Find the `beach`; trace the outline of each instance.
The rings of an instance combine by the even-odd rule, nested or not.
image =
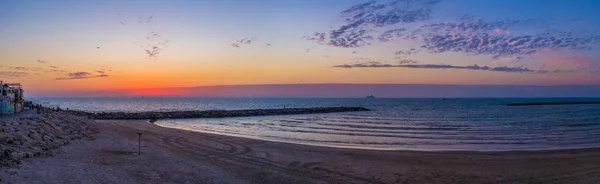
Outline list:
[[[381,151],[322,147],[266,141],[187,131],[162,127],[139,120],[96,120],[95,124],[100,131],[94,135],[96,140],[76,140],[55,150],[55,155],[24,159],[18,168],[5,169],[0,175],[3,183],[600,183],[600,149],[591,149],[548,151],[510,152],[430,152],[408,151]],[[137,155],[138,147],[138,132],[141,132],[141,155]]]

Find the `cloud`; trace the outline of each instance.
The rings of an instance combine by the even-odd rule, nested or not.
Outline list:
[[[472,15],[464,15],[456,18],[444,17],[444,22],[432,17],[434,7],[442,2],[442,0],[394,0],[396,1],[378,3],[373,1],[352,6],[341,12],[339,16],[344,21],[341,25],[327,31],[316,32],[303,39],[318,44],[341,48],[353,48],[373,45],[379,43],[397,41],[399,46],[406,47],[408,44],[409,48],[395,53],[397,59],[403,60],[416,53],[425,52],[430,54],[449,53],[461,53],[473,56],[489,56],[496,63],[504,61],[514,61],[519,62],[527,57],[531,58],[543,52],[571,51],[576,52],[597,50],[600,45],[600,31],[584,31],[569,29],[558,29],[549,20],[537,19],[510,19],[488,20]],[[554,62],[567,60],[578,65],[584,63],[588,65],[594,64],[587,59],[582,57],[567,58],[565,56],[547,59]],[[571,70],[560,70],[556,73],[565,73]]]
[[[151,23],[153,20],[154,18],[155,17],[151,16],[146,19],[146,23]]]
[[[399,38],[403,36],[403,32],[404,32],[408,29],[402,28],[398,28],[400,29],[394,29],[388,30],[383,33],[379,36],[379,41],[381,42],[385,42],[395,40],[393,39]]]
[[[43,60],[37,60],[38,63],[42,63],[42,64],[47,62]]]
[[[414,23],[431,19],[432,7],[441,2],[442,0],[398,0],[386,3],[379,3],[373,1],[353,6],[341,12],[340,15],[345,23],[336,29],[332,30],[327,33],[323,32],[316,32],[310,37],[306,37],[305,40],[314,42],[323,45],[327,45],[344,48],[352,48],[368,46],[373,39],[373,35],[368,35],[373,32],[373,28],[403,24]],[[382,41],[389,41],[392,36],[397,36],[406,29],[400,28],[401,29],[389,30],[378,38]]]
[[[33,68],[31,67],[15,66],[17,67],[13,66],[4,66],[3,68],[7,69],[5,70],[16,71],[22,71],[33,72],[42,71],[43,69],[37,67]]]
[[[506,66],[496,67],[483,66],[475,65],[459,66],[443,64],[407,64],[401,63],[396,65],[377,62],[366,62],[368,63],[344,64],[340,65],[336,65],[333,67],[342,68],[408,68],[431,69],[455,69],[468,70],[491,71],[498,72],[521,73],[539,73],[543,74],[550,73],[569,73],[576,72],[573,70],[533,70],[522,66],[516,67],[510,67]]]
[[[151,33],[147,36],[146,37],[147,40],[154,41],[159,38],[163,36],[153,31],[151,32],[149,32]]]
[[[156,58],[157,55],[160,54],[161,49],[157,46],[151,46],[153,47],[149,48],[144,49],[144,50],[148,57],[152,58]]]
[[[376,1],[372,1],[365,3],[353,6],[341,12],[341,16],[346,23],[353,24],[357,26],[371,25],[374,26],[381,26],[401,24],[412,23],[431,19],[432,9],[433,6],[443,1],[441,0],[421,0],[417,1],[413,0],[398,0],[386,3],[377,3]]]
[[[490,55],[494,59],[505,57],[518,56],[525,56],[532,55],[541,50],[546,49],[550,49],[554,51],[565,49],[576,51],[591,50],[593,45],[600,43],[600,36],[596,35],[573,36],[568,33],[564,33],[554,34],[549,32],[532,35],[511,36],[503,35],[497,35],[484,32],[479,32],[471,30],[471,32],[450,32],[434,34],[427,34],[423,36],[422,44],[420,47],[432,53],[455,52],[460,52],[472,55]]]
[[[491,62],[495,64],[498,63],[508,61],[517,61],[517,62],[521,60],[522,58],[523,57],[513,56],[512,57],[508,57],[500,58],[494,60]]]
[[[233,47],[240,48],[242,44],[243,45],[247,45],[252,44],[252,43],[257,41],[257,38],[251,37],[246,37],[248,38],[243,38],[235,41],[231,44]],[[270,44],[269,45],[270,47]]]
[[[73,73],[69,73],[68,75],[71,77],[85,77],[91,75],[90,73],[86,72],[77,72]]]
[[[409,59],[401,59],[399,62],[399,64],[414,64],[418,63],[418,61]]]
[[[164,36],[153,31],[151,31],[146,37],[147,43],[145,46],[143,45],[140,46],[144,51],[146,55],[150,58],[156,59],[156,58],[161,52],[164,48],[168,47],[169,40],[158,40]]]
[[[420,52],[421,51],[413,48],[408,50],[403,50],[395,52],[394,54],[399,58],[404,58]]]
[[[57,73],[61,74],[64,73],[68,73],[68,72],[64,70],[54,69],[51,69],[43,71],[46,73]]]
[[[0,71],[0,77],[15,77],[15,78],[28,76],[30,74],[27,72],[11,71]]]
[[[410,34],[402,35],[402,39],[420,41],[418,47],[413,49],[425,50],[431,53],[458,52],[470,55],[488,55],[497,60],[501,58],[530,56],[543,50],[548,50],[555,51],[563,49],[577,51],[591,50],[600,43],[600,34],[577,34],[567,31],[544,30],[538,33],[517,35],[503,34],[500,30],[506,30],[505,33],[510,29],[518,26],[523,27],[544,28],[543,21],[533,20],[507,20],[486,22],[482,19],[469,16],[463,16],[456,22],[447,22],[428,24],[421,26]]]
[[[41,75],[41,73],[47,73],[45,74],[53,73],[60,74],[67,73],[67,71],[58,69],[60,67],[54,66],[49,66],[49,69],[47,68],[32,67],[14,66],[0,66],[0,68],[4,68],[6,70],[4,75],[9,76],[7,75],[14,76],[24,76],[27,74]]]
[[[67,80],[82,79],[95,78],[104,77],[108,77],[108,75],[104,74],[97,75],[93,75],[87,72],[76,72],[72,73],[68,73],[68,77],[60,78],[56,78],[53,80]]]

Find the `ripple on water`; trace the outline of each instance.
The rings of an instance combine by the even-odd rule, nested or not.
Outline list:
[[[526,101],[534,101],[565,100],[563,99],[456,99],[450,100],[428,99],[253,99],[218,99],[196,98],[158,99],[147,98],[143,99],[70,99],[56,100],[52,102],[66,108],[90,111],[155,111],[168,110],[261,109],[288,107],[345,106],[364,106],[374,111],[360,112],[302,115],[203,119],[171,120],[162,120],[155,123],[162,126],[258,139],[327,146],[373,149],[416,150],[468,150],[491,151],[557,149],[596,147],[600,146],[600,105],[541,106],[523,107],[509,107],[504,104]]]

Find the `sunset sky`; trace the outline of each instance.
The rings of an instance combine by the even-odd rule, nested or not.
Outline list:
[[[154,1],[88,0],[40,0],[36,1],[2,0],[0,4],[0,79],[9,82],[21,82],[28,92],[36,95],[66,91],[82,93],[92,91],[131,90],[136,95],[152,94],[157,91],[143,89],[223,85],[276,84],[450,84],[473,85],[600,85],[600,17],[596,14],[600,7],[600,0],[425,0],[421,1],[307,0],[225,0]]]

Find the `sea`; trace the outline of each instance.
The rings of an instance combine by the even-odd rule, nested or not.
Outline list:
[[[600,105],[507,106],[506,104],[523,102],[600,101],[600,98],[421,98],[240,98],[225,98],[129,97],[127,98],[41,98],[33,99],[37,102],[58,107],[91,112],[110,112],[121,111],[132,112],[155,111],[267,109],[342,106],[358,106],[368,108],[372,111],[295,115],[194,119],[168,119],[156,121],[157,125],[172,128],[255,139],[321,146],[362,149],[385,150],[454,151],[527,151],[600,147]]]

